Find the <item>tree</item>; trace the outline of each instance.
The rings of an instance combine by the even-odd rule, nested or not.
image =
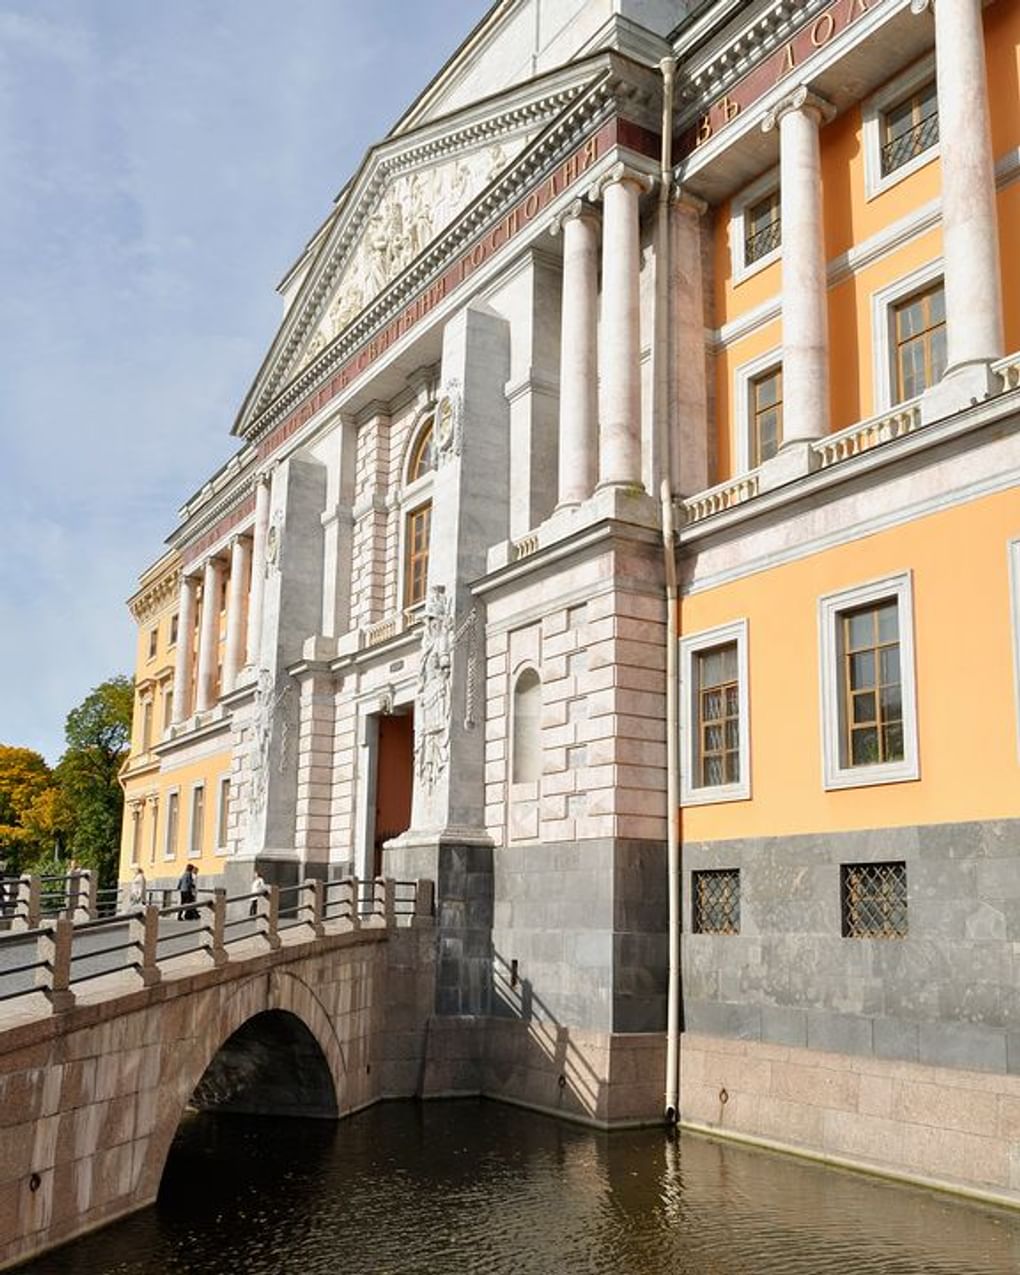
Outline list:
[[[0,745],[0,857],[5,861],[5,873],[16,874],[22,871],[27,863],[50,850],[53,843],[53,829],[47,819],[47,806],[55,791],[53,775],[44,758],[38,753],[28,748]]]
[[[66,806],[72,814],[68,848],[81,865],[96,869],[101,884],[113,884],[116,879],[124,796],[117,776],[129,749],[134,692],[132,678],[119,674],[94,688],[81,704],[67,715],[65,730],[66,750],[54,771]]]

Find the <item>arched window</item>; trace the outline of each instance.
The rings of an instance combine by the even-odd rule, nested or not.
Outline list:
[[[516,682],[513,695],[513,744],[512,783],[534,783],[540,779],[542,771],[541,712],[542,703],[541,680],[536,670],[528,668],[521,673]]]
[[[421,429],[412,451],[407,476],[408,485],[413,483],[436,469],[436,456],[432,417],[429,416]]]
[[[424,601],[427,589],[431,512],[431,500],[425,500],[415,504],[406,515],[404,534],[404,607],[414,607]],[[409,487],[433,472],[436,467],[436,453],[432,419],[430,415],[424,422],[413,445],[407,470],[407,483]]]

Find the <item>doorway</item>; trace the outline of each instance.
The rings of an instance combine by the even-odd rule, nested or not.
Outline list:
[[[412,805],[414,732],[413,709],[402,713],[378,716],[378,740],[376,754],[376,766],[373,876],[382,875],[382,848],[384,842],[401,834],[410,827]]]

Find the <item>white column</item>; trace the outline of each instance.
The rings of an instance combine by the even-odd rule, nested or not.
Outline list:
[[[594,489],[598,471],[598,388],[597,365],[598,293],[598,216],[593,208],[576,199],[563,214],[557,225],[563,236],[558,482],[558,507],[575,505],[590,497]]]
[[[219,628],[219,596],[221,584],[222,568],[220,560],[210,557],[205,564],[203,582],[199,642],[196,711],[201,712],[210,709],[216,701],[216,682]]]
[[[177,632],[177,639],[172,706],[172,723],[176,725],[184,721],[190,714],[190,692],[192,676],[192,638],[195,620],[197,581],[196,577],[182,575],[180,589]]]
[[[708,487],[706,357],[702,265],[702,218],[707,211],[706,203],[690,193],[679,191],[671,202],[670,230],[671,238],[671,272],[668,304],[673,306],[670,348],[666,355],[671,389],[667,419],[674,423],[670,433],[670,469],[675,489],[687,497]]]
[[[1002,310],[994,166],[992,153],[985,60],[981,0],[938,0],[935,11],[937,86],[942,183],[942,222],[948,358],[947,375],[963,367],[976,367],[975,382],[983,382],[984,396],[992,387],[986,365],[1003,355]]]
[[[243,639],[245,595],[250,555],[249,540],[239,535],[234,537],[231,543],[230,574],[228,588],[227,621],[223,667],[223,693],[229,692],[234,688],[238,673],[241,667],[244,649]]]
[[[270,488],[268,474],[260,474],[256,480],[255,491],[256,500],[252,559],[251,586],[249,598],[246,653],[245,663],[254,668],[259,663],[265,576],[265,557],[270,505]]]
[[[651,183],[649,178],[618,163],[601,183],[603,218],[601,345],[600,355],[601,413],[599,436],[599,485],[643,489],[641,446],[640,328],[639,284],[640,252],[639,196]]]
[[[762,122],[767,133],[778,123],[780,132],[781,225],[782,244],[783,445],[820,438],[829,433],[829,408],[827,282],[824,246],[819,130],[824,119],[831,118],[832,108],[802,86],[781,100]]]

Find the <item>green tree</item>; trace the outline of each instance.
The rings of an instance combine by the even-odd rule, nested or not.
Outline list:
[[[134,692],[132,678],[119,674],[94,688],[81,704],[67,715],[65,730],[66,750],[54,772],[64,800],[56,807],[70,817],[68,851],[82,866],[97,870],[101,886],[116,882],[123,807],[123,792],[117,777],[129,749]]]
[[[5,873],[14,874],[23,871],[28,863],[51,850],[53,843],[53,829],[47,821],[47,803],[51,801],[55,790],[53,774],[42,755],[28,748],[0,745],[0,859],[5,860]]]

